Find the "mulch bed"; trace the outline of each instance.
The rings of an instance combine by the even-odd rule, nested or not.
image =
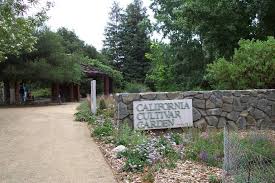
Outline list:
[[[222,169],[207,166],[204,164],[187,160],[185,161],[180,161],[176,164],[176,168],[172,169],[162,169],[155,173],[155,183],[180,183],[184,182],[189,183],[208,183],[210,174],[211,175],[215,176],[221,180],[222,174]],[[112,144],[106,143],[99,140],[95,140],[104,155],[106,160],[112,169],[119,183],[144,183],[143,179],[144,175],[143,173],[139,173],[125,172],[121,169],[123,169],[125,159],[121,158],[120,159],[116,158],[112,150],[116,147]]]

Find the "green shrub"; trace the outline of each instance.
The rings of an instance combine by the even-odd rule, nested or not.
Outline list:
[[[118,145],[131,146],[135,146],[143,143],[147,141],[147,137],[141,132],[132,130],[127,124],[124,124],[124,125],[120,127],[120,129],[116,131],[116,133],[114,135],[115,143]]]
[[[191,159],[197,161],[205,162],[207,165],[212,166],[222,167],[223,161],[224,152],[222,151],[224,150],[223,145],[223,140],[224,140],[222,132],[214,132],[209,134],[205,132],[206,133],[202,133],[202,135],[198,134],[194,134],[194,141],[187,145],[185,152],[186,158]]]
[[[103,110],[107,108],[107,106],[105,102],[104,98],[101,98],[99,102],[99,110]]]
[[[111,121],[110,120],[106,120],[101,124],[97,124],[94,129],[93,134],[95,136],[100,138],[103,137],[111,136],[113,133],[113,125]]]
[[[85,101],[81,103],[77,108],[78,112],[77,112],[74,114],[75,118],[76,121],[87,122],[89,123],[87,124],[95,124],[96,122],[96,117],[91,113],[90,108],[88,102],[89,101]]]
[[[115,113],[115,101],[113,97],[101,97],[97,100],[99,101],[98,106],[99,106],[97,111],[97,115],[102,115],[105,119],[112,118],[114,117]]]
[[[171,135],[172,139],[177,145],[182,144],[183,140],[181,135],[178,133],[172,133]]]
[[[147,153],[134,148],[135,149],[129,149],[123,153],[122,152],[122,156],[126,158],[126,161],[124,166],[124,170],[127,171],[131,171],[135,172],[139,171],[143,171],[145,166],[148,165],[147,157]]]
[[[36,89],[32,91],[31,90],[32,96],[33,96],[37,98],[38,97],[50,97],[51,96],[51,92],[49,88],[45,88],[41,89]]]
[[[146,85],[139,83],[127,83],[125,88],[125,92],[130,93],[141,93],[150,91],[150,90]]]
[[[267,41],[253,40],[241,40],[239,43],[240,48],[236,50],[232,60],[227,60],[223,58],[219,59],[213,63],[208,65],[206,78],[208,79],[213,88],[218,89],[234,89],[273,88],[275,85],[275,46],[275,40],[273,37],[269,37]]]
[[[209,178],[209,183],[222,183],[222,180],[217,177],[216,175],[210,175]]]
[[[172,145],[166,138],[162,137],[159,139],[158,146],[159,150],[162,155],[169,160],[169,165],[170,163],[174,164],[174,162],[178,160],[180,157],[179,155],[172,146]]]

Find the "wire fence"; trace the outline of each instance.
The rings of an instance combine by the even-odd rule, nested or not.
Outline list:
[[[225,183],[275,183],[275,148],[274,139],[274,131],[253,130],[245,131],[232,130],[226,126],[224,129],[224,168],[223,181]]]

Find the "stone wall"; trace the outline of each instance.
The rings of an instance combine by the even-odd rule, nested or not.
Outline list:
[[[133,128],[133,101],[152,100],[162,100],[185,99],[193,99],[193,115],[194,127],[201,128],[214,127],[219,128],[223,128],[225,124],[229,125],[231,128],[235,128],[245,129],[253,127],[261,128],[270,128],[275,129],[275,89],[269,89],[267,90],[264,89],[260,90],[235,90],[213,91],[198,91],[176,92],[146,93],[138,93],[133,94],[125,93],[116,94],[116,116],[118,124],[128,123]]]

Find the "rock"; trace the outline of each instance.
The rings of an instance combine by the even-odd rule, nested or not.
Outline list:
[[[250,96],[248,95],[241,95],[240,100],[241,103],[247,103],[249,100]]]
[[[197,128],[202,129],[206,129],[208,125],[207,124],[206,120],[203,118],[198,121],[194,122],[194,126]]]
[[[246,109],[244,112],[243,110],[240,114],[240,116],[245,117],[246,117],[250,114],[249,113]]]
[[[246,124],[247,126],[245,117],[241,116],[242,117],[239,117],[236,123],[239,127],[241,129],[246,129]]]
[[[267,111],[266,110],[268,104],[268,100],[264,99],[262,99],[258,101],[257,108],[263,111]]]
[[[122,122],[121,124],[120,122],[120,127],[121,127],[125,124],[127,124],[131,129],[135,129],[134,128],[133,120],[130,119],[130,115],[129,117],[123,119]]]
[[[270,100],[275,101],[275,91],[271,92],[271,93],[267,95],[267,99]]]
[[[209,99],[212,94],[212,92],[205,92],[204,95],[204,99]]]
[[[156,97],[158,101],[159,100],[167,100],[168,98],[166,94],[167,93],[158,93]]]
[[[190,91],[185,92],[183,93],[183,97],[188,97],[196,95],[198,92]]]
[[[206,116],[207,115],[205,110],[201,109],[198,109],[198,110],[202,116]]]
[[[223,96],[222,99],[224,103],[232,104],[233,102],[233,98],[234,100],[233,96]]]
[[[205,107],[205,100],[195,99],[193,99],[193,107],[200,108],[200,109],[204,109]]]
[[[253,106],[253,107],[257,106],[258,100],[256,97],[250,97],[248,101],[249,106]]]
[[[227,122],[228,124],[229,129],[234,130],[238,130],[238,126],[236,125],[234,121],[229,121]]]
[[[127,107],[127,105],[121,102],[118,104],[118,109],[119,113],[118,111],[118,117],[119,119],[123,119],[127,117],[129,114]]]
[[[214,103],[209,100],[207,100],[206,103],[206,109],[211,109],[216,107]]]
[[[256,120],[250,115],[249,114],[246,118],[247,124],[250,126],[255,126],[256,124]]]
[[[228,112],[232,112],[233,111],[233,107],[232,104],[230,104],[224,103],[222,107],[222,110]]]
[[[154,93],[142,93],[141,96],[143,99],[152,100],[156,98],[156,94]]]
[[[234,96],[238,97],[242,96],[241,95],[240,91],[234,91],[233,94]]]
[[[209,99],[214,105],[215,103],[215,108],[219,108],[222,107],[223,102],[222,101],[220,98],[222,98],[221,93],[218,92],[214,93],[218,96],[212,95],[211,95]]]
[[[132,102],[140,99],[140,95],[138,94],[129,94],[125,95],[122,95],[122,97],[123,103],[128,104],[130,104]]]
[[[195,108],[193,108],[193,121],[196,121],[202,118],[200,117],[202,116],[200,112]]]
[[[177,92],[172,92],[174,93],[167,93],[167,95],[168,99],[172,100],[175,99],[179,99],[183,98],[183,95],[181,93]]]
[[[127,108],[128,110],[133,111],[133,102],[129,104],[128,103]]]
[[[204,95],[202,94],[198,94],[194,96],[194,98],[201,99],[201,100],[204,99]]]
[[[268,117],[264,118],[266,119],[261,119],[257,121],[257,126],[261,129],[267,129],[271,127],[272,126],[272,122],[270,118]]]
[[[243,106],[242,106],[239,98],[234,98],[233,103],[233,110],[235,111],[239,111],[239,112],[243,111]]]
[[[227,115],[227,117],[228,119],[233,121],[237,121],[240,114],[240,112],[237,112],[233,111],[231,112]]]
[[[256,120],[265,118],[266,116],[264,112],[258,109],[255,109],[252,113],[253,116]]]
[[[227,121],[226,120],[224,117],[221,117],[219,120],[219,122],[217,128],[223,128],[226,124]]]
[[[215,116],[208,116],[206,117],[207,123],[211,126],[217,126],[218,122],[218,118]]]
[[[218,116],[221,115],[222,111],[222,109],[218,108],[214,109],[211,109],[207,110],[207,114],[210,115]]]
[[[221,116],[224,117],[225,117],[229,114],[226,112],[222,112]]]
[[[112,149],[112,151],[116,156],[120,153],[122,153],[128,150],[127,149],[125,146],[121,145],[117,146],[116,148]]]

